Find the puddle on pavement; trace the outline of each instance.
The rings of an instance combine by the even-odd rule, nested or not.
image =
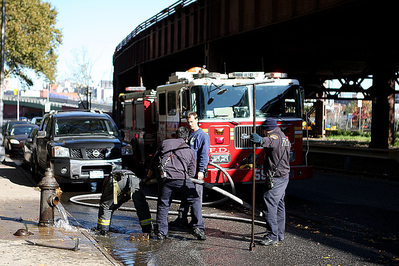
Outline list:
[[[109,236],[102,236],[96,237],[99,242],[110,251],[115,258],[120,261],[125,265],[147,265],[152,255],[153,250],[156,249],[156,245],[154,245],[155,240],[141,241],[130,241],[128,238],[130,234],[124,234],[110,233]]]
[[[125,265],[147,265],[152,256],[153,253],[160,248],[158,243],[155,239],[147,240],[129,240],[130,234],[135,233],[137,234],[142,232],[136,212],[124,211],[115,211],[112,218],[111,227],[111,232],[106,236],[95,235],[94,231],[90,231],[97,241],[109,251],[115,259],[121,262]],[[71,194],[67,192],[63,194],[62,202],[65,208],[75,219],[69,217],[69,222],[72,226],[81,227],[91,230],[97,227],[98,208],[87,206],[78,205],[70,202],[66,199]],[[133,201],[130,201],[122,205],[124,207],[134,207]],[[98,200],[85,200],[85,202],[94,203],[98,203]],[[156,218],[153,215],[153,220]]]

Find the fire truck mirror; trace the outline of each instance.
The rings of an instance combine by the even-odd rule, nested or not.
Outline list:
[[[220,89],[217,93],[217,95],[221,95],[227,92],[229,90],[225,88],[224,89]]]
[[[212,97],[208,100],[207,104],[209,105],[214,101],[214,97]]]

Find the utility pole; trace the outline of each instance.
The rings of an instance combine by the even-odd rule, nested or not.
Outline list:
[[[5,42],[5,19],[6,5],[6,1],[4,0],[2,2],[2,16],[1,35],[1,55],[0,62],[1,60],[0,69],[0,118],[0,127],[4,126],[3,125],[3,105],[4,85],[4,64]]]
[[[3,122],[3,104],[4,82],[4,55],[5,47],[4,49],[5,39],[5,0],[3,0],[2,3],[2,15],[1,36],[1,46],[0,67],[0,128],[2,132]],[[4,135],[0,134],[0,164],[1,162],[2,164],[5,159],[5,149],[3,146],[3,136]]]

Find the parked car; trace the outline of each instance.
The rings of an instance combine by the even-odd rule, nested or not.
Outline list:
[[[6,134],[4,146],[5,146],[6,150],[9,154],[22,154],[23,150],[24,144],[29,134],[32,130],[33,128],[38,127],[38,126],[30,124],[16,124],[11,127],[10,131]]]
[[[40,126],[41,120],[42,122],[43,117],[36,117],[32,118],[31,122],[32,124],[36,124],[36,125]]]
[[[26,140],[25,141],[23,149],[23,159],[24,163],[28,165],[31,171],[33,171],[33,159],[34,147],[34,143],[38,129],[39,127],[37,126],[35,127],[34,127],[28,135]]]
[[[13,125],[18,124],[28,124],[28,122],[27,121],[11,120],[6,122],[4,123],[6,124],[4,124],[2,132],[3,132],[3,139],[7,132],[9,132],[9,131]]]
[[[115,123],[109,115],[100,112],[88,111],[55,111],[45,115],[36,136],[34,156],[34,175],[43,175],[47,168],[52,168],[58,183],[90,183],[95,182],[99,183],[114,170],[121,169],[126,157],[132,155],[132,147],[124,142],[122,134],[118,129]]]

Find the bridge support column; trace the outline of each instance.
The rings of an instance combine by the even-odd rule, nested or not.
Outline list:
[[[388,149],[388,144],[392,144],[395,142],[394,127],[394,107],[395,93],[394,95],[395,87],[395,70],[392,63],[385,61],[374,62],[373,83],[371,90],[372,102],[372,123],[370,148],[377,148]]]
[[[119,100],[119,93],[124,91],[123,89],[122,91],[120,79],[114,72],[113,85],[113,108],[112,113],[113,119],[119,128],[122,129],[121,124],[122,121],[121,116],[122,112],[123,112],[121,103]]]

